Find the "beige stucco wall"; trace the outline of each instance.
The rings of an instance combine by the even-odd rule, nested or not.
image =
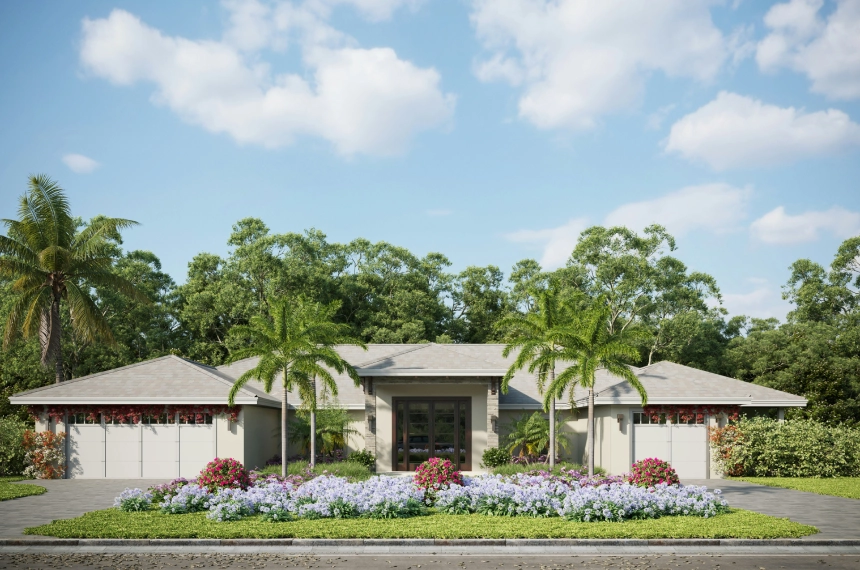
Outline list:
[[[220,458],[232,458],[242,462],[247,467],[254,467],[248,465],[244,458],[245,409],[248,407],[244,406],[240,411],[236,422],[231,422],[226,415],[218,415],[213,418],[213,422],[215,430],[216,446],[216,456]]]
[[[468,384],[464,383],[458,384],[450,383],[443,386],[435,384],[411,384],[377,383],[375,388],[376,404],[376,440],[377,472],[388,472],[393,470],[392,398],[397,397],[433,396],[440,397],[471,397],[471,461],[472,470],[479,471],[482,455],[487,446],[487,391],[486,382]]]
[[[267,460],[280,453],[280,409],[258,406],[244,406],[241,413],[237,432],[242,434],[244,449],[244,464],[249,468],[264,467]]]
[[[350,434],[347,441],[346,454],[365,449],[365,413],[363,409],[360,410],[347,410],[352,421],[350,428],[356,431],[357,433]]]

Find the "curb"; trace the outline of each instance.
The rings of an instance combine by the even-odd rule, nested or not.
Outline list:
[[[604,547],[608,546],[631,547],[648,547],[652,546],[673,547],[825,547],[860,547],[860,539],[803,540],[799,539],[582,539],[288,539],[81,539],[17,539],[0,539],[0,547],[15,546],[87,547],[92,546],[131,547],[154,547],[177,546],[185,547],[250,546],[285,547],[333,547],[352,548],[369,546],[376,547],[398,546],[403,547],[427,547],[431,546],[454,547]]]

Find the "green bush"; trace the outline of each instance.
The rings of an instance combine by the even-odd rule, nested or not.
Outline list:
[[[798,419],[781,422],[768,418],[758,417],[741,420],[730,426],[712,431],[711,439],[714,458],[718,466],[726,473],[739,476],[778,477],[860,477],[860,429],[841,426],[829,426],[813,420]]]
[[[29,427],[26,422],[12,416],[0,417],[0,476],[7,475],[21,475],[25,467],[25,456],[26,452],[23,446],[23,434]]]
[[[311,474],[317,476],[325,474],[347,478],[353,481],[361,481],[370,478],[372,475],[371,471],[365,466],[357,462],[352,461],[318,464],[310,471],[308,462],[297,461],[289,463],[287,471],[288,475],[302,475],[305,479],[312,478],[308,473],[309,469]],[[272,474],[281,475],[281,465],[270,465],[256,472],[265,475]]]
[[[496,447],[492,447],[485,450],[482,455],[482,467],[493,469],[500,466],[510,463],[511,459],[511,455],[508,450]]]
[[[587,474],[587,468],[575,463],[563,462],[558,462],[554,469],[550,470],[548,464],[540,463],[534,463],[506,464],[493,468],[493,474],[508,476],[520,473],[527,473],[535,471],[550,471],[556,475],[561,475],[561,469],[568,471],[574,470]],[[595,466],[595,475],[606,476],[608,471],[599,466]]]
[[[371,471],[375,471],[376,463],[376,457],[370,451],[364,450],[352,452],[347,458],[347,461],[355,462],[364,466]]]

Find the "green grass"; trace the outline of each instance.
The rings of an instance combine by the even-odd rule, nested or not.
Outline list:
[[[778,487],[827,495],[856,499],[860,499],[860,478],[799,478],[777,477],[734,477],[731,479],[769,486]]]
[[[341,462],[328,464],[318,464],[312,471],[318,475],[322,475],[325,471],[329,474],[348,478],[353,481],[362,481],[370,478],[372,475],[371,471],[363,465],[352,461]],[[309,466],[308,462],[294,462],[288,464],[288,475],[294,475],[304,474]],[[257,471],[260,473],[281,475],[281,465],[272,465]]]
[[[362,519],[340,519],[300,520],[276,523],[265,522],[254,517],[235,522],[218,523],[207,519],[204,513],[169,515],[155,511],[128,513],[113,509],[89,512],[78,518],[55,521],[46,525],[26,529],[25,534],[72,538],[434,538],[447,539],[470,538],[588,538],[795,538],[817,533],[817,528],[788,520],[736,509],[709,519],[676,516],[644,521],[576,523],[557,518],[490,517],[481,515],[449,515],[439,514],[403,519],[384,520]]]
[[[15,476],[17,477],[0,477],[0,501],[8,500],[23,497],[43,494],[48,491],[44,487],[30,484],[13,484],[13,482],[23,480],[23,477]]]
[[[502,475],[512,475],[518,473],[523,473],[536,470],[548,470],[548,466],[544,464],[508,464],[494,468],[492,473]],[[568,470],[575,470],[583,473],[587,473],[588,468],[575,463],[558,462],[552,472],[558,475],[561,468]],[[595,470],[595,475],[606,475],[606,470],[596,465]]]

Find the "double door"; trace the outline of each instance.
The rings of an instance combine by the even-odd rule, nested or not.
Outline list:
[[[394,453],[394,471],[413,471],[423,462],[433,457],[452,460],[458,470],[471,470],[470,398],[393,398],[393,405],[395,410],[393,431]]]

